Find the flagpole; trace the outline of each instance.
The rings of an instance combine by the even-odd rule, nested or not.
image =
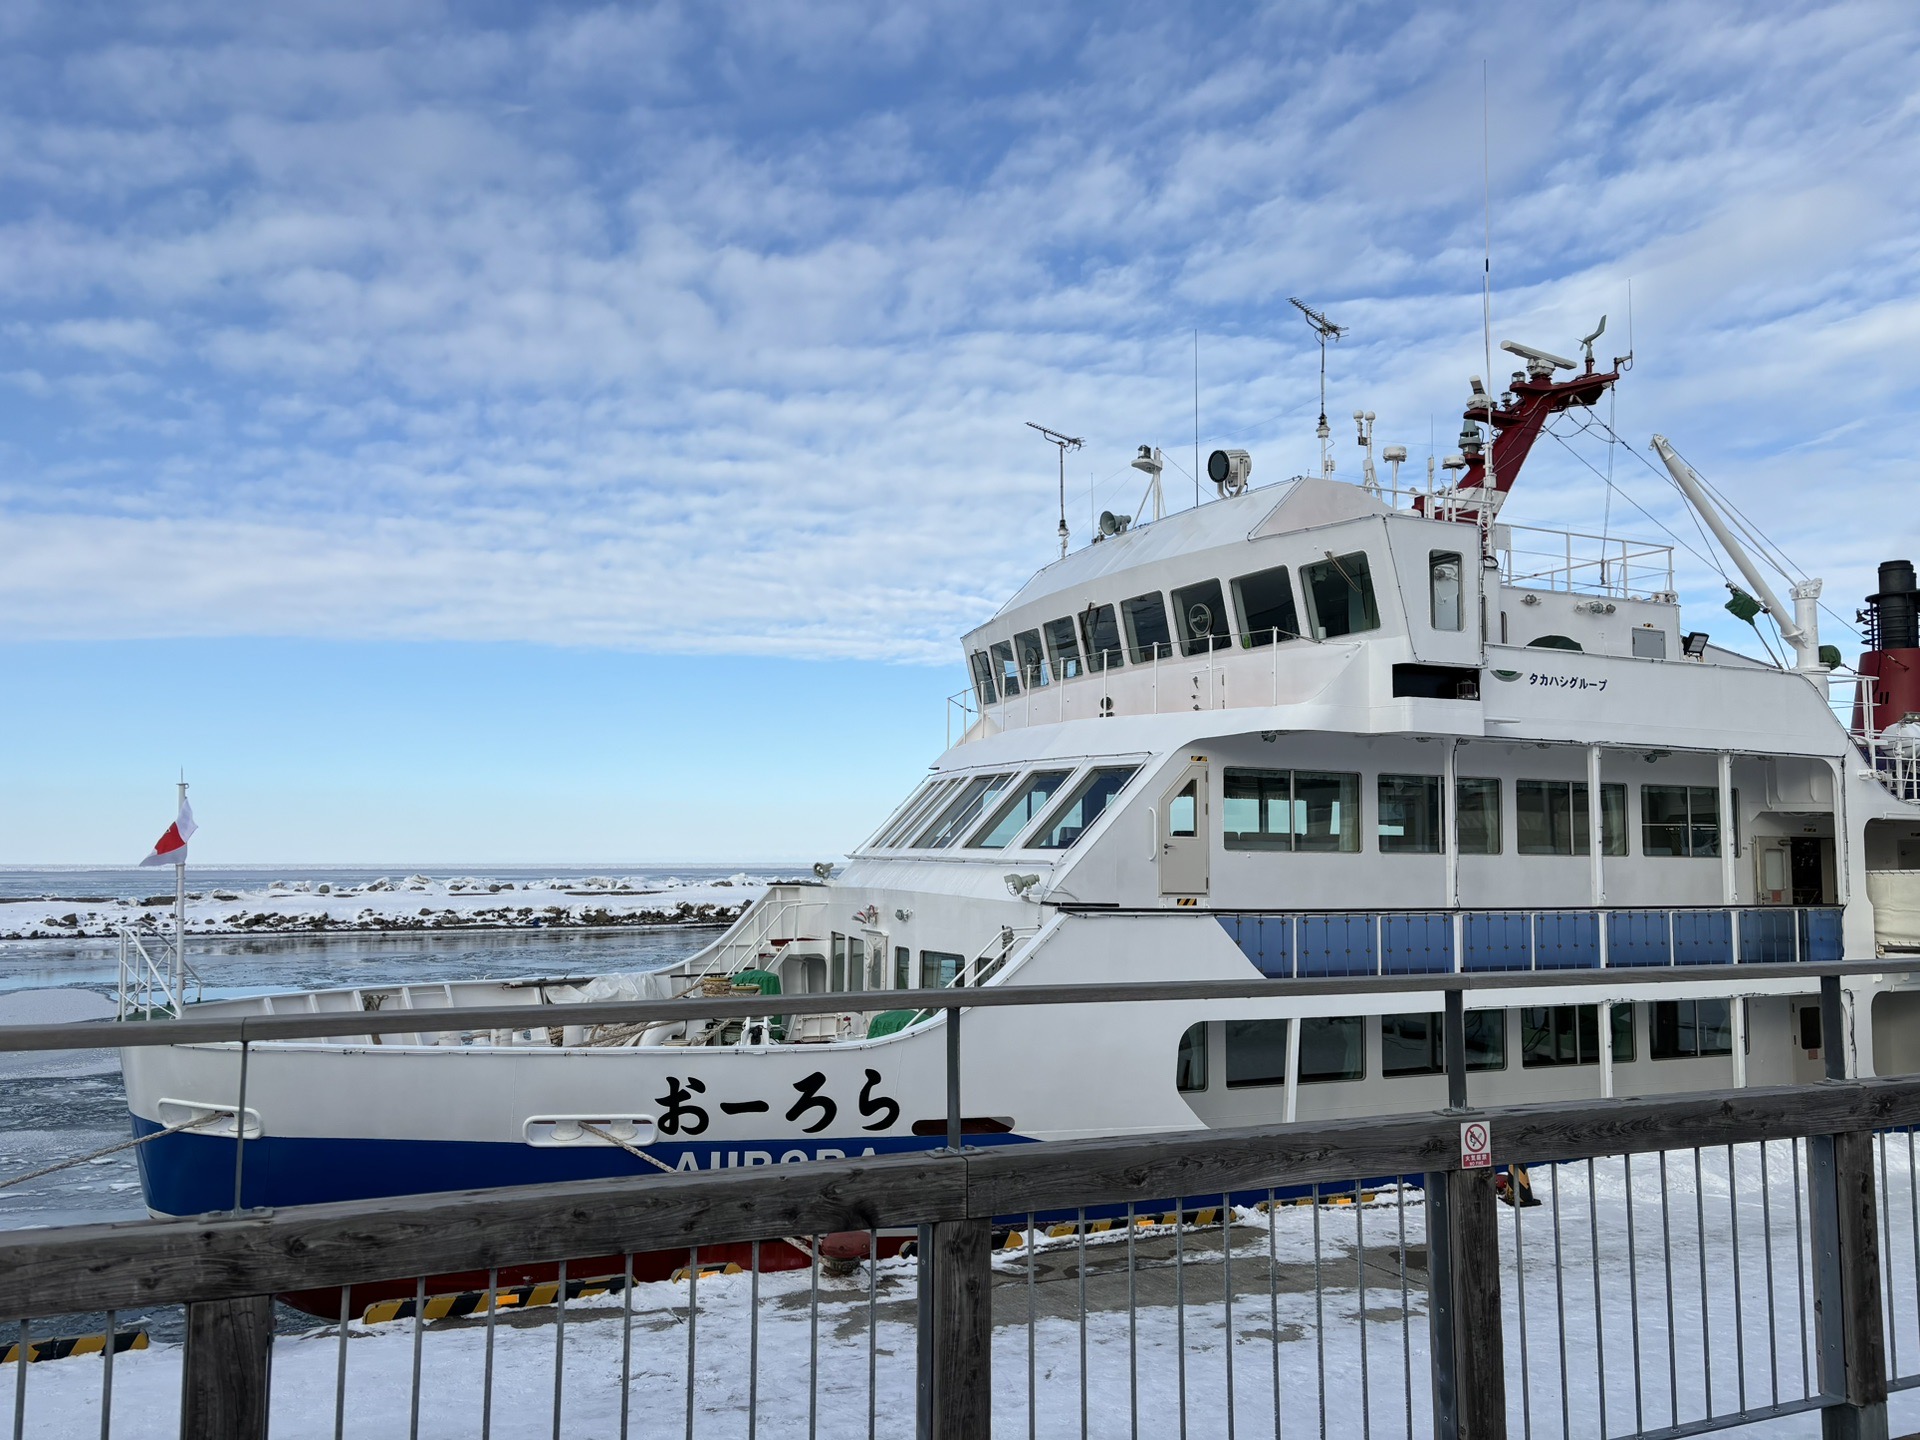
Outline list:
[[[184,858],[176,864],[175,931],[175,948],[169,981],[171,993],[169,997],[176,1015],[184,1014],[184,951],[186,884],[185,875],[186,867]],[[177,813],[183,813],[186,802],[187,783],[183,779],[178,784],[178,802]]]

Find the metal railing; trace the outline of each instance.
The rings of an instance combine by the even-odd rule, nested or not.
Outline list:
[[[165,1341],[141,1353],[18,1367],[6,1400],[15,1433],[335,1434],[426,1417],[455,1433],[856,1433],[928,1436],[1265,1433],[1363,1434],[1680,1436],[1818,1409],[1871,1428],[1892,1386],[1913,1385],[1920,1305],[1895,1225],[1915,1226],[1907,1128],[1920,1123],[1920,1080],[1840,1080],[1846,1043],[1836,967],[1824,967],[1822,1009],[1829,1083],[1641,1099],[1467,1110],[1462,976],[1446,978],[1447,1110],[1413,1115],[980,1148],[964,1146],[957,995],[934,992],[950,1023],[949,1145],[937,1152],[780,1168],[675,1174],[106,1226],[65,1227],[0,1236],[0,1310],[23,1354],[79,1323],[113,1334],[135,1312]],[[320,1332],[276,1317],[269,1296],[290,1294],[334,1320]],[[30,1049],[97,1044],[88,1026],[45,1027]],[[137,1044],[187,1021],[124,1027]],[[182,1396],[177,1418],[152,1405],[163,1390]],[[1906,1209],[1889,1202],[1904,1165]]]
[[[1543,589],[1624,599],[1670,600],[1675,596],[1672,546],[1578,532],[1495,524],[1494,538],[1502,582],[1508,586]]]
[[[1833,671],[1827,675],[1829,703],[1847,729],[1859,753],[1885,788],[1899,799],[1920,802],[1920,731],[1898,724],[1907,717],[1898,715],[1892,728],[1884,727],[1876,714],[1875,677],[1848,671]]]
[[[118,943],[116,1010],[118,1020],[179,1015],[186,1004],[197,1002],[203,993],[202,979],[180,953],[178,938],[157,929],[142,931],[126,925],[115,926]],[[149,940],[160,953],[157,960],[147,946]]]

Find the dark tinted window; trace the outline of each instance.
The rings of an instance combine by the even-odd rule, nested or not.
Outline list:
[[[997,698],[992,662],[986,652],[977,651],[970,654],[970,662],[976,693],[982,706],[991,705]]]
[[[1157,658],[1169,658],[1172,653],[1170,635],[1164,603],[1160,594],[1156,592],[1130,598],[1121,603],[1132,661],[1137,664]]]
[[[1599,1063],[1598,1005],[1531,1007],[1521,1010],[1523,1067],[1531,1068]],[[1623,1003],[1612,1006],[1612,1047],[1615,1064],[1633,1060],[1632,1005]]]
[[[1021,680],[1030,688],[1043,687],[1049,683],[1049,674],[1045,663],[1040,633],[1037,629],[1018,633],[1013,643],[1019,660]]]
[[[1228,646],[1231,638],[1231,623],[1224,606],[1221,587],[1217,580],[1208,580],[1174,591],[1172,596],[1175,620],[1184,654],[1191,655]]]
[[[1088,606],[1080,617],[1087,667],[1092,672],[1097,673],[1124,665],[1124,656],[1115,606],[1110,605]]]
[[[1299,638],[1298,622],[1288,568],[1275,568],[1241,577],[1232,582],[1245,646],[1252,647]]]
[[[1441,1013],[1417,1013],[1382,1016],[1382,1074],[1389,1077],[1422,1074],[1436,1074],[1444,1072],[1444,1042]],[[1468,1011],[1465,1016],[1467,1067],[1471,1072],[1505,1068],[1505,1011]]]
[[[1285,1084],[1288,1040],[1288,1020],[1228,1020],[1224,1025],[1226,1082],[1229,1089],[1281,1085]]]
[[[1006,847],[1033,819],[1071,772],[1064,770],[1033,772],[1019,785],[980,833],[969,843],[968,848],[1000,849]]]
[[[1062,680],[1076,678],[1083,672],[1073,619],[1064,617],[1046,623],[1044,628],[1047,648],[1054,678]]]
[[[1724,999],[1655,1002],[1650,1009],[1649,1041],[1651,1058],[1658,1060],[1732,1054],[1731,1004]]]
[[[1356,552],[1301,567],[1302,583],[1315,638],[1326,639],[1377,628],[1379,621],[1366,553]]]
[[[1001,693],[1009,697],[1019,694],[1021,690],[1018,667],[1012,642],[1003,641],[990,645],[990,665],[998,680]]]
[[[1461,854],[1497,854],[1501,852],[1502,834],[1500,806],[1500,780],[1496,778],[1459,778],[1457,782],[1457,844]]]
[[[1440,815],[1441,781],[1439,776],[1383,775],[1378,778],[1377,835],[1378,847],[1383,853],[1438,853],[1441,849],[1441,820]]]

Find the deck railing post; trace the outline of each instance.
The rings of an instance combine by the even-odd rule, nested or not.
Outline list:
[[[1497,1217],[1493,1170],[1429,1172],[1425,1178],[1428,1215],[1430,1354],[1435,1435],[1443,1440],[1505,1440],[1507,1430]]]
[[[1820,1392],[1839,1401],[1822,1410],[1822,1440],[1885,1440],[1888,1435],[1887,1390],[1880,1285],[1880,1265],[1872,1131],[1809,1137],[1808,1183],[1816,1288],[1815,1302]],[[1823,1057],[1828,1080],[1846,1080],[1847,1048],[1839,978],[1822,977],[1820,1010]]]
[[[268,1295],[231,1300],[194,1302],[186,1305],[186,1333],[183,1359],[180,1433],[183,1440],[263,1440],[267,1433],[269,1371],[273,1322],[273,1301]]]
[[[929,1263],[922,1272],[931,1283],[930,1332],[922,1331],[922,1346],[931,1356],[929,1393],[922,1398],[930,1421],[927,1432],[931,1440],[987,1440],[991,1432],[991,1223],[982,1218],[932,1224]]]

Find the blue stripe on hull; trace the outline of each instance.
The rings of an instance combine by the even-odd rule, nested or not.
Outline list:
[[[269,1137],[246,1141],[242,1206],[272,1208],[455,1190],[659,1174],[638,1157],[608,1146],[544,1147],[498,1142]],[[159,1215],[188,1216],[229,1209],[233,1206],[234,1140],[175,1132],[137,1148],[146,1205]],[[674,1169],[707,1171],[746,1166],[905,1153],[940,1148],[944,1136],[856,1136],[773,1141],[655,1142],[647,1151]],[[968,1135],[968,1147],[1030,1142],[1012,1133]],[[131,1119],[134,1135],[150,1135],[163,1127],[137,1116]]]

